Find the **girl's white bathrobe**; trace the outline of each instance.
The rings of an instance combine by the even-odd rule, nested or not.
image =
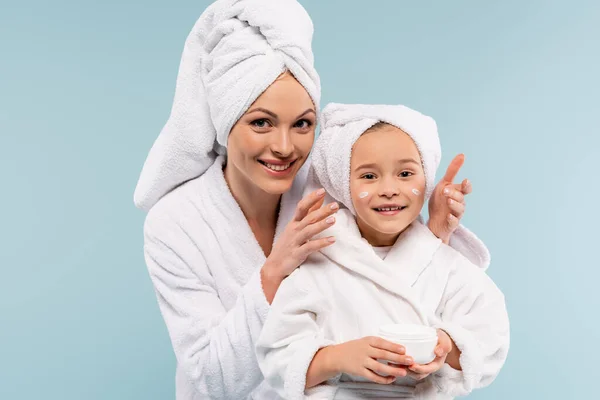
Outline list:
[[[267,380],[286,399],[314,398],[319,399],[397,398],[445,399],[469,393],[472,389],[490,384],[504,364],[509,345],[509,325],[503,294],[486,274],[455,250],[441,242],[420,222],[416,221],[404,231],[384,259],[380,258],[366,240],[362,238],[352,214],[345,208],[337,213],[336,224],[322,234],[336,236],[336,243],[314,254],[298,269],[284,281],[277,293],[257,344],[258,362]],[[373,384],[364,379],[343,374],[332,380],[308,390],[304,391],[307,369],[318,348],[370,336],[376,336],[381,325],[401,322],[423,324],[446,330],[462,352],[460,359],[462,372],[445,365],[441,370],[420,382],[407,378],[398,378],[393,385]]]
[[[148,213],[144,227],[146,263],[157,295],[159,305],[168,330],[177,360],[176,395],[177,400],[236,399],[275,399],[280,398],[265,381],[257,363],[255,345],[270,307],[265,298],[260,281],[260,270],[266,259],[241,210],[229,190],[222,171],[225,158],[220,155],[206,173],[178,187],[163,197]],[[277,238],[292,217],[304,191],[309,164],[308,160],[298,174],[290,191],[284,194],[281,201],[276,233]],[[464,229],[453,235],[457,247],[473,258],[486,260],[487,248],[472,234]],[[484,261],[482,269],[488,266]]]

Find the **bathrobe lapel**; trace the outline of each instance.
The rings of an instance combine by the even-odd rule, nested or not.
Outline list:
[[[335,244],[321,250],[322,254],[336,264],[372,281],[380,287],[403,298],[411,305],[423,324],[428,324],[428,318],[422,310],[417,296],[413,291],[412,287],[422,272],[430,263],[434,254],[441,242],[430,233],[427,228],[417,221],[410,225],[400,236],[384,260],[377,255],[370,244],[361,236],[353,216],[347,209],[338,211],[335,225],[323,233],[327,235],[334,235],[337,239]]]

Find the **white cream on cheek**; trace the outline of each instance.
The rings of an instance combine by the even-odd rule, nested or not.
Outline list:
[[[362,199],[368,196],[370,194],[367,192],[362,192],[360,193],[359,193],[358,197]]]
[[[412,192],[413,194],[418,196],[420,193],[420,191],[418,189],[414,188],[413,187]]]

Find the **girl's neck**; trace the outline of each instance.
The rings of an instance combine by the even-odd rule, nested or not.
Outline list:
[[[405,231],[408,226],[401,231],[396,233],[384,233],[376,230],[367,224],[359,218],[356,218],[356,222],[359,229],[361,235],[371,246],[376,247],[384,247],[393,246],[397,240],[400,235]]]

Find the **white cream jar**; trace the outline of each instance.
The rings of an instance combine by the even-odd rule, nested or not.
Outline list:
[[[436,329],[428,326],[412,324],[388,324],[380,327],[378,336],[391,342],[404,346],[406,350],[405,354],[412,357],[417,364],[428,364],[436,358],[434,351],[438,342],[438,338]]]

